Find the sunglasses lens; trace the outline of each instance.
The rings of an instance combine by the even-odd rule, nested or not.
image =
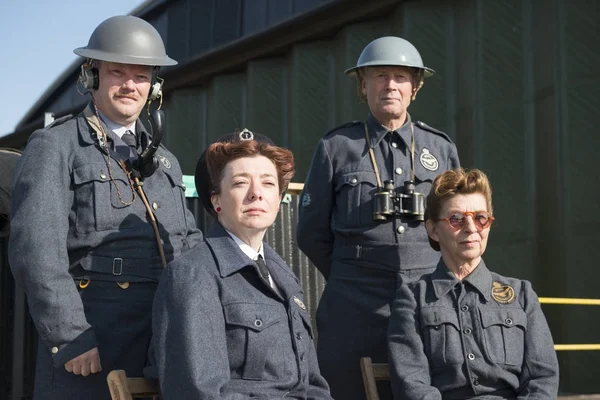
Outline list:
[[[485,212],[478,212],[474,217],[475,224],[481,229],[484,229],[488,227],[491,222],[491,220],[489,214]]]
[[[448,217],[448,221],[452,227],[456,228],[460,228],[464,225],[465,221],[465,217],[464,214],[460,213],[455,213]]]

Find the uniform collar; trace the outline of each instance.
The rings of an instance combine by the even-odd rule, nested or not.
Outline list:
[[[217,267],[222,278],[232,275],[244,268],[249,266],[255,269],[258,275],[258,267],[236,244],[234,239],[217,220],[205,235],[205,241],[214,254]],[[284,299],[288,299],[295,294],[293,289],[299,286],[298,280],[291,270],[274,250],[263,242],[263,249],[265,262],[269,265],[269,270]]]
[[[264,259],[264,247],[262,243],[258,252],[246,243],[244,242],[238,237],[230,231],[226,230],[227,233],[232,237],[234,241],[243,253],[247,255],[251,260],[257,260],[259,255]]]
[[[219,222],[215,222],[206,235],[205,240],[212,250],[214,254],[221,277],[225,277],[231,275],[248,266],[253,266],[254,264],[251,258],[246,255],[235,242],[234,238],[229,234]],[[221,260],[227,260],[227,262],[221,262]],[[232,252],[232,246],[235,249]]]
[[[486,301],[490,301],[492,286],[492,278],[491,273],[487,268],[482,258],[480,262],[470,275],[463,279],[464,284],[468,284],[474,288],[484,297]],[[460,282],[447,267],[441,258],[436,269],[432,274],[432,282],[435,294],[438,299],[444,296]]]
[[[126,127],[116,123],[108,118],[108,117],[99,110],[98,109],[98,114],[100,118],[106,127],[114,133],[120,138],[128,131],[135,134],[136,130],[136,120],[130,127]]]
[[[94,114],[94,109],[91,101],[79,115],[77,123],[80,140],[84,143],[90,145],[94,144],[98,142],[97,135],[93,127],[88,122],[85,115],[86,112]],[[135,124],[135,133],[143,145],[146,146],[150,143],[151,137],[139,117]],[[101,122],[108,136],[109,127],[101,120]]]
[[[377,147],[383,138],[390,132],[392,132],[396,134],[404,141],[407,146],[409,146],[411,142],[411,118],[409,113],[405,114],[407,115],[405,123],[399,128],[394,131],[390,131],[387,127],[384,127],[370,112],[367,119],[367,127],[368,127],[371,146],[373,148]]]

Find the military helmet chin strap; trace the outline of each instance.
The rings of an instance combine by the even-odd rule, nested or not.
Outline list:
[[[132,205],[136,198],[136,190],[146,209],[148,218],[154,230],[159,253],[163,269],[165,269],[167,264],[163,245],[158,227],[156,218],[150,206],[143,188],[143,184],[136,174],[131,173],[122,160],[118,164],[128,177],[132,193],[132,200],[128,202],[123,200],[120,190],[113,177],[111,166],[111,158],[107,140],[107,136],[99,117],[97,108],[93,100],[84,110],[84,116],[96,135],[101,149],[107,158],[107,167],[110,179],[116,189],[119,200],[123,205],[127,206]]]

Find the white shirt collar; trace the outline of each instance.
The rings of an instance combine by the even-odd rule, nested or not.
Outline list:
[[[128,131],[135,135],[136,120],[130,127],[125,127],[114,122],[107,117],[98,109],[98,114],[107,127],[120,138]]]
[[[254,261],[258,259],[258,255],[260,255],[264,258],[264,249],[262,243],[258,252],[250,246],[244,242],[230,231],[226,230],[227,233],[232,237],[234,241],[239,247],[250,259]]]

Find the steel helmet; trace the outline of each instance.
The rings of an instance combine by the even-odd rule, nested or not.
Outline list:
[[[360,68],[372,66],[400,66],[416,68],[423,70],[424,77],[432,76],[435,72],[433,69],[425,67],[419,53],[415,47],[408,41],[399,37],[389,36],[385,36],[374,40],[365,47],[360,55],[356,66],[348,69],[344,72],[347,74],[355,73]]]
[[[118,63],[154,66],[166,66],[177,65],[176,61],[167,56],[162,38],[156,29],[149,22],[134,16],[115,16],[107,19],[97,26],[91,35],[87,46],[74,49],[74,53],[85,58]]]

